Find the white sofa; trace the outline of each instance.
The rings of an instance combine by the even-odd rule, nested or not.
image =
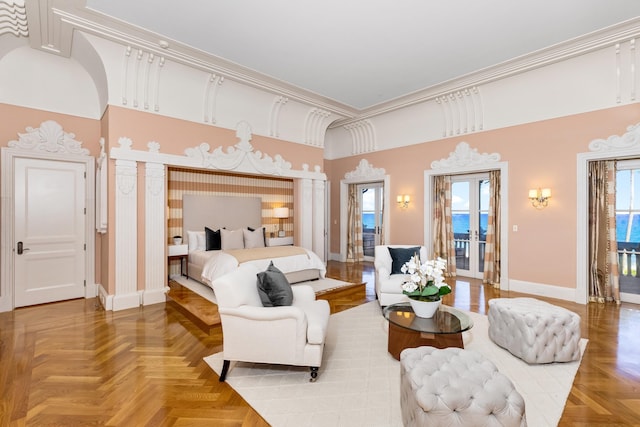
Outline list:
[[[291,306],[264,307],[259,296],[257,284],[257,274],[261,271],[251,264],[242,264],[237,270],[213,281],[212,286],[216,295],[223,333],[223,368],[220,378],[221,382],[225,380],[231,361],[307,366],[311,367],[311,382],[317,378],[318,369],[321,365],[330,312],[328,301],[316,299],[315,294],[310,285],[298,284],[292,286],[293,302]]]
[[[420,257],[423,261],[427,260],[427,251],[424,246],[416,245],[377,245],[374,249],[375,287],[376,296],[379,303],[382,307],[401,302],[407,301],[408,297],[402,293],[401,285],[405,279],[404,274],[392,274],[392,267],[393,261],[388,248],[408,248],[419,247]]]

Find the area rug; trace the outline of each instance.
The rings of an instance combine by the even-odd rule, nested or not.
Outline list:
[[[218,303],[216,301],[215,295],[212,288],[204,284],[183,276],[179,276],[171,276],[171,279],[175,281],[206,299],[214,303]],[[311,286],[316,294],[320,294],[342,288],[355,285],[354,283],[346,282],[330,278],[324,278],[317,280],[309,281],[303,283]]]
[[[400,364],[387,353],[387,323],[377,302],[374,301],[331,316],[323,360],[317,382],[309,383],[309,368],[232,362],[226,381],[268,422],[275,427],[311,426],[316,427],[364,426],[401,427],[400,396]],[[488,321],[486,316],[469,312],[475,324],[471,330],[463,334],[465,348],[478,351],[494,362],[500,371],[512,380],[525,401],[528,424],[532,426],[557,426],[580,362],[563,363],[544,365],[529,365],[494,344],[488,337]],[[222,352],[204,358],[212,369],[219,374],[222,366]],[[588,341],[583,338],[580,343],[582,355]]]

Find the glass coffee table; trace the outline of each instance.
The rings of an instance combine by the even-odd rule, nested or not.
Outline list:
[[[384,317],[389,321],[388,352],[399,361],[401,351],[407,348],[423,346],[430,346],[438,348],[455,347],[464,348],[462,333],[473,327],[473,322],[468,315],[450,306],[440,305],[433,318],[422,318],[415,315],[409,303],[405,302],[387,306],[383,311]]]

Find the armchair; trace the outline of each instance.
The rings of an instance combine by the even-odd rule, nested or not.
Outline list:
[[[249,264],[242,264],[238,269],[213,281],[212,285],[216,295],[223,333],[223,367],[220,377],[220,382],[224,382],[230,366],[230,361],[238,361],[306,366],[311,366],[311,381],[315,381],[321,364],[330,313],[329,304],[324,300],[316,300],[314,290],[309,285],[297,284],[292,286],[293,302],[291,306],[264,307],[259,296],[257,285],[258,268]]]
[[[407,301],[408,297],[402,293],[401,285],[404,280],[404,274],[393,272],[393,260],[390,253],[389,248],[397,249],[398,248],[419,248],[420,258],[426,261],[427,257],[427,252],[425,246],[415,245],[377,245],[374,249],[375,287],[376,296],[381,307],[401,302]],[[401,259],[400,265],[405,264]],[[414,253],[408,253],[409,257]]]

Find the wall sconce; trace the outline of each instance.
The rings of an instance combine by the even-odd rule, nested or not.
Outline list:
[[[287,207],[280,207],[278,208],[274,208],[273,211],[273,215],[274,217],[279,219],[279,226],[278,237],[283,237],[285,236],[285,232],[283,228],[283,219],[285,218],[289,218],[289,208]]]
[[[397,197],[397,201],[398,205],[402,208],[407,208],[410,202],[410,196],[408,195],[398,195]]]
[[[530,189],[529,192],[529,196],[528,196],[531,201],[532,206],[538,209],[541,209],[548,206],[548,200],[551,196],[551,191],[549,188],[545,188],[541,189],[540,188],[536,189]]]

